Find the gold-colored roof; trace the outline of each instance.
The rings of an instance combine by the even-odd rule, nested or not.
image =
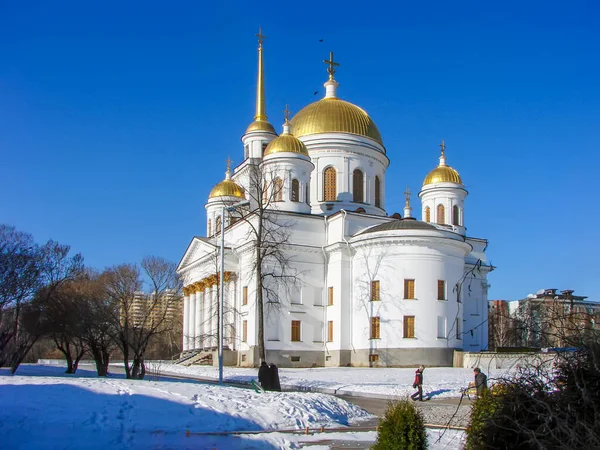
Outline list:
[[[304,155],[309,157],[308,151],[304,143],[297,138],[291,134],[283,134],[278,137],[269,143],[269,144],[265,150],[264,156],[275,153],[286,152],[296,153]]]
[[[212,198],[224,196],[231,197],[236,197],[241,199],[245,199],[245,194],[243,188],[236,184],[234,181],[226,179],[217,184],[211,191],[209,195],[209,199]]]
[[[246,134],[247,133],[255,131],[263,131],[270,132],[274,134],[276,134],[274,127],[268,122],[263,120],[255,120],[250,124],[246,130]]]
[[[265,156],[276,153],[290,152],[300,154],[308,157],[309,155],[306,145],[290,132],[290,124],[288,120],[289,116],[289,111],[287,105],[284,111],[286,115],[286,120],[283,126],[283,130],[282,134],[269,143],[266,148],[263,156]]]
[[[459,184],[463,184],[460,176],[456,170],[449,166],[445,165],[440,165],[434,169],[426,176],[424,180],[423,185],[427,185],[436,183],[447,182]]]
[[[379,131],[376,125],[366,112],[359,107],[353,104],[335,97],[326,97],[305,107],[296,114],[291,121],[292,129],[296,137],[322,133],[339,132],[348,133],[368,137],[383,145],[383,142]]]

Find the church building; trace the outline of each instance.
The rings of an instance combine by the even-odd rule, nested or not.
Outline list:
[[[198,360],[216,352],[221,330],[225,365],[254,366],[259,364],[259,342],[261,325],[266,360],[282,367],[339,366],[452,366],[454,350],[475,351],[487,350],[488,274],[493,268],[486,259],[487,240],[466,236],[465,207],[468,193],[458,172],[449,165],[443,140],[437,166],[425,175],[420,191],[420,220],[413,216],[408,187],[403,215],[386,212],[386,171],[391,161],[375,121],[360,107],[338,97],[338,83],[334,77],[336,65],[330,53],[324,97],[300,110],[290,120],[287,113],[281,134],[267,121],[263,72],[263,37],[259,32],[256,114],[241,139],[240,155],[244,160],[211,190],[206,205],[206,236],[194,236],[177,268],[184,282],[184,352]],[[218,314],[221,297],[223,312]]]

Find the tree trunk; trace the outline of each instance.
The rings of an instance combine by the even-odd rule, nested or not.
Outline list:
[[[96,365],[97,373],[98,377],[103,377],[107,376],[108,372],[109,356],[108,352],[107,352],[98,346],[94,345],[90,346],[90,350],[94,359]]]
[[[260,362],[265,361],[266,359],[264,341],[264,305],[263,301],[262,270],[262,258],[260,246],[256,246],[256,260],[257,294],[257,299],[258,337],[258,349]],[[261,226],[259,223],[259,230]]]
[[[86,351],[85,347],[82,345],[80,348],[80,350],[76,357],[75,361],[73,363],[73,372],[71,373],[75,374],[78,368],[78,365],[80,361],[83,357],[85,355]]]

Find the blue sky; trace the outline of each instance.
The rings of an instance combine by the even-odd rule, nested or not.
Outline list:
[[[406,184],[417,193],[426,174],[437,165],[440,139],[446,140],[448,163],[459,171],[469,192],[464,214],[469,235],[489,239],[488,257],[497,268],[490,276],[490,298],[516,299],[542,288],[572,289],[600,302],[597,224],[600,220],[598,177],[600,114],[600,7],[593,1],[495,2],[215,2],[2,2],[0,13],[0,221],[31,233],[40,242],[53,238],[83,253],[87,264],[99,268],[123,262],[137,262],[150,253],[178,262],[193,235],[205,235],[205,203],[211,187],[222,179],[228,155],[237,165],[244,156],[240,138],[254,114],[256,67],[256,31],[264,27],[267,107],[269,119],[279,131],[286,102],[293,112],[322,97],[329,50],[341,64],[336,75],[339,96],[366,109],[378,125],[391,160],[386,191],[388,213],[401,212]]]

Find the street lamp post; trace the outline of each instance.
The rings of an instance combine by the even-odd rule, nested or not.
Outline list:
[[[223,338],[224,322],[224,248],[225,242],[224,238],[225,222],[225,211],[231,212],[238,207],[249,205],[250,201],[243,201],[227,206],[222,206],[221,222],[220,257],[219,293],[219,303],[218,307],[219,325],[218,353],[219,365],[219,385],[223,385],[223,344],[224,336]]]

